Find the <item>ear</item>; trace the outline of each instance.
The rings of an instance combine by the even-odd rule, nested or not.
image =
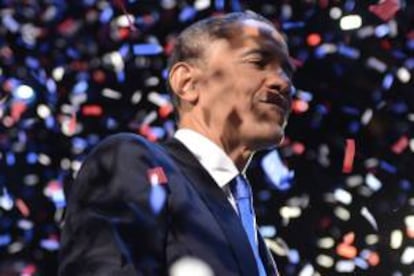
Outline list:
[[[192,65],[188,63],[184,62],[179,62],[174,64],[170,71],[169,76],[169,82],[172,89],[175,94],[183,101],[194,103],[198,98],[198,93],[195,88],[196,78],[196,68]]]

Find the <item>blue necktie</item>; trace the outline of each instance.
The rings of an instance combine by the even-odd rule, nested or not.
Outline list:
[[[256,241],[256,231],[255,222],[254,216],[255,216],[252,204],[252,197],[251,188],[245,177],[239,174],[231,183],[230,187],[233,195],[235,197],[239,214],[242,224],[247,235],[256,260],[256,262],[260,276],[265,276],[267,275],[263,264],[259,254],[258,245]]]

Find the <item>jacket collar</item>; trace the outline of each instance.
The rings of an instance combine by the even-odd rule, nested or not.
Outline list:
[[[235,257],[242,275],[258,275],[255,258],[250,247],[249,241],[238,216],[223,192],[213,179],[184,145],[175,138],[163,144],[174,160],[178,162],[183,173],[190,181],[190,182],[199,193],[213,215],[216,219],[218,224],[222,230]]]

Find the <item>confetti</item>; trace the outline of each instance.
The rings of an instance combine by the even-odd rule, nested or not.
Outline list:
[[[355,152],[355,141],[352,139],[347,139],[346,141],[346,145],[344,158],[342,170],[345,173],[349,173],[352,171],[353,167]]]

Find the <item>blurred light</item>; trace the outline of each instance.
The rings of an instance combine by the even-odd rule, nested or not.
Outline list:
[[[301,214],[302,213],[300,208],[295,206],[283,206],[280,210],[280,212],[279,212],[282,217],[288,219],[292,218],[296,218],[300,216]]]
[[[291,181],[294,177],[294,171],[290,171],[283,163],[276,149],[269,152],[269,153],[265,155],[261,162],[262,169],[269,180],[274,187],[280,190],[288,190],[291,186]]]
[[[391,232],[390,243],[390,247],[393,249],[399,249],[401,247],[403,240],[403,234],[401,230],[397,229]]]
[[[334,191],[334,196],[337,201],[342,203],[346,205],[349,205],[352,201],[352,195],[347,191],[343,189],[339,188]]]
[[[183,8],[182,9],[179,15],[179,21],[182,22],[186,22],[192,20],[195,16],[197,12],[193,7],[189,6]]]
[[[63,158],[60,163],[60,167],[64,170],[69,170],[71,166],[71,162],[70,159],[67,158]]]
[[[387,90],[390,89],[394,81],[394,76],[390,73],[389,73],[385,75],[383,79],[382,86],[383,88]]]
[[[396,76],[397,74],[398,79],[403,83],[408,83],[410,81],[411,77],[411,73],[404,67],[400,67],[397,71]]]
[[[362,20],[360,16],[358,15],[349,15],[342,17],[340,21],[340,26],[342,30],[351,30],[355,29],[360,28],[362,24]]]
[[[0,234],[0,247],[2,247],[11,243],[12,239],[10,235],[8,234]]]
[[[332,267],[334,263],[334,259],[330,256],[322,254],[321,254],[317,256],[316,261],[317,264],[323,267],[328,268]]]
[[[361,175],[352,175],[354,176],[349,176],[346,180],[346,182],[347,186],[351,188],[359,186],[362,184],[364,179],[363,178]]]
[[[353,261],[349,260],[339,260],[336,264],[335,268],[337,269],[335,270],[341,273],[349,273],[354,271],[355,269],[355,265]]]
[[[172,264],[169,271],[169,275],[174,276],[192,275],[205,276],[213,276],[214,274],[213,270],[203,261],[194,257],[182,257]]]
[[[339,19],[342,15],[342,10],[338,7],[332,7],[329,12],[330,17],[335,20]]]
[[[385,36],[390,33],[390,29],[388,25],[386,24],[380,24],[382,25],[378,25],[375,29],[375,35],[380,38],[384,37]]]
[[[139,91],[134,92],[132,96],[131,97],[131,103],[133,104],[137,104],[141,101],[142,97],[142,91],[138,90]]]
[[[122,94],[118,91],[108,88],[104,88],[102,91],[102,95],[105,97],[117,100],[122,98]]]
[[[408,265],[413,263],[414,261],[414,247],[410,246],[406,247],[401,256],[401,263],[405,265]]]
[[[131,22],[134,22],[134,16],[131,14],[123,14],[125,15],[120,15],[119,17],[115,19],[117,26],[122,28],[125,27],[130,27]]]
[[[365,206],[361,208],[360,213],[371,225],[375,230],[378,230],[378,226],[376,221],[374,217],[370,211],[369,211],[367,207],[365,207]]]
[[[363,125],[367,125],[371,120],[373,115],[373,110],[371,109],[367,109],[367,111],[366,109],[361,117],[361,122]]]
[[[363,259],[359,257],[355,257],[357,258],[354,258],[354,262],[356,266],[360,268],[365,270],[369,268],[369,264]]]
[[[374,57],[369,57],[367,60],[366,64],[368,67],[373,69],[381,73],[384,73],[387,69],[387,64]]]
[[[338,206],[334,208],[334,214],[339,218],[344,221],[345,221],[349,220],[351,216],[350,212],[346,209],[342,207]]]
[[[335,240],[331,237],[323,237],[325,238],[321,238],[317,241],[318,247],[325,249],[327,249],[332,248],[335,244]]]
[[[307,265],[306,263],[300,272],[299,272],[298,276],[311,276],[315,275],[315,270],[313,266],[312,265],[312,264],[307,263]]]
[[[53,78],[57,81],[61,81],[65,72],[64,67],[60,66],[61,67],[57,67],[53,69],[52,74]]]
[[[368,187],[372,189],[373,191],[377,191],[382,188],[382,184],[379,179],[372,174],[373,173],[368,173],[366,176],[365,181]]]
[[[370,234],[365,237],[365,242],[369,245],[373,245],[379,242],[379,238],[378,235],[374,234]]]
[[[306,41],[307,39],[307,44],[310,46],[316,46],[320,44],[322,40],[320,35],[317,33],[312,33],[308,35]]]
[[[194,7],[195,9],[200,11],[201,10],[207,9],[211,4],[211,0],[196,0],[194,3]]]
[[[12,91],[14,97],[23,100],[28,100],[32,99],[35,95],[34,91],[31,86],[25,85],[18,85],[15,90]]]
[[[271,238],[275,237],[276,233],[276,229],[275,226],[271,225],[264,225],[259,227],[259,230],[261,234],[264,238]]]
[[[281,18],[284,18],[282,19],[287,20],[291,18],[292,14],[292,8],[290,4],[288,4],[284,3],[283,5],[282,3],[280,10],[281,8]]]
[[[57,240],[53,239],[44,239],[40,241],[40,246],[45,249],[49,251],[55,251],[59,249],[59,242]]]
[[[414,229],[414,215],[408,215],[410,216],[406,216],[404,220],[406,227],[410,229]]]
[[[124,68],[124,62],[122,57],[120,53],[116,51],[114,51],[109,53],[108,53],[103,56],[103,62],[104,64],[112,66],[116,72],[122,71]],[[136,44],[135,46],[134,44],[134,50],[135,48]]]
[[[358,59],[360,56],[360,50],[359,50],[355,48],[351,47],[341,44],[340,44],[338,48],[338,53],[346,57],[353,59]]]
[[[4,186],[2,192],[2,193],[0,196],[0,207],[5,210],[8,211],[9,211],[13,208],[14,204],[14,202],[11,196],[8,192],[6,188]]]
[[[177,3],[176,2],[175,0],[161,0],[161,7],[164,9],[171,9],[175,7]]]
[[[51,164],[51,160],[49,156],[43,153],[41,153],[38,155],[38,159],[39,163],[45,166],[49,166]]]
[[[315,54],[317,58],[322,58],[326,56],[327,54],[331,54],[336,52],[337,50],[337,46],[334,44],[328,43],[324,43],[315,49]]]
[[[357,31],[357,36],[362,39],[372,36],[375,32],[375,28],[372,26],[364,26]]]
[[[409,146],[411,151],[414,152],[414,138],[412,139],[410,139],[410,141]]]
[[[49,107],[47,105],[43,104],[39,104],[37,107],[37,113],[40,118],[44,119],[50,116],[51,115],[51,111]]]
[[[289,263],[294,264],[298,264],[300,261],[300,257],[299,252],[295,249],[290,249],[288,253],[288,257]]]
[[[145,56],[156,55],[161,54],[163,51],[163,49],[161,45],[153,43],[146,43],[144,44],[137,44],[133,46],[133,51],[134,55],[141,55]]]

